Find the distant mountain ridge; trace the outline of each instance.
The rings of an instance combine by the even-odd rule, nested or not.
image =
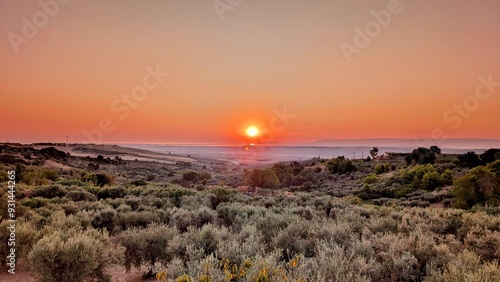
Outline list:
[[[369,138],[365,139],[326,139],[315,141],[305,145],[316,146],[364,146],[387,147],[429,147],[433,145],[436,145],[442,148],[465,149],[479,149],[500,148],[500,139],[490,139],[468,138],[454,138],[431,140],[433,139],[415,139],[393,138]]]

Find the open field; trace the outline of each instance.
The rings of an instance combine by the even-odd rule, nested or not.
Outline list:
[[[438,148],[420,148],[411,154],[388,154],[371,159],[351,161],[342,157],[252,166],[207,162],[117,146],[74,145],[67,147],[43,145],[32,146],[1,144],[2,208],[11,199],[15,204],[16,275],[9,274],[6,258],[10,251],[5,243],[0,249],[3,259],[1,281],[134,281],[163,279],[179,281],[498,281],[500,252],[500,193],[499,156],[497,150],[490,150],[478,156],[474,154],[454,155],[440,154]],[[9,211],[2,209],[1,242],[8,242]],[[15,191],[9,188],[8,182],[15,171]]]

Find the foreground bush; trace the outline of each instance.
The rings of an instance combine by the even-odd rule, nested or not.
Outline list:
[[[94,278],[100,281],[110,281],[110,277],[106,273],[106,268],[112,264],[119,262],[123,252],[123,248],[112,245],[108,238],[107,233],[102,233],[94,229],[88,229],[84,231],[78,228],[74,228],[69,230],[57,230],[45,236],[36,243],[28,255],[28,260],[33,271],[38,281],[45,282],[78,282],[83,281],[88,278]]]
[[[442,271],[436,270],[432,270],[429,276],[424,280],[427,282],[493,282],[500,281],[500,269],[497,262],[491,263],[481,263],[480,257],[471,252],[466,250],[455,260],[447,264],[446,268]]]
[[[166,246],[171,239],[176,236],[178,232],[177,229],[164,225],[153,224],[143,229],[132,228],[122,233],[118,238],[119,242],[126,248],[125,253],[125,265],[128,271],[132,266],[139,267],[144,263],[148,264],[151,272],[156,262],[161,261],[167,261],[171,259],[168,255]]]

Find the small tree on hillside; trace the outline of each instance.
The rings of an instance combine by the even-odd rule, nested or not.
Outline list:
[[[260,183],[260,179],[259,177],[262,170],[260,169],[254,169],[246,173],[244,180],[245,184],[253,188],[257,187]]]
[[[441,148],[440,148],[437,146],[434,145],[430,147],[431,152],[433,152],[435,154],[441,154],[442,151]]]
[[[347,159],[343,156],[342,156],[329,160],[326,166],[329,171],[334,174],[343,174],[352,172],[357,170],[357,167],[353,164],[351,160]]]
[[[280,182],[276,174],[273,170],[269,169],[255,169],[247,173],[245,177],[244,182],[249,186],[253,188],[257,187],[266,188],[275,188],[279,187]]]
[[[488,149],[482,154],[480,156],[482,163],[485,165],[494,161],[500,159],[500,149]]]
[[[372,151],[371,149],[370,152],[370,154],[374,160],[378,154],[379,150],[377,147],[373,147]]]
[[[459,166],[463,167],[472,168],[482,165],[482,163],[479,157],[476,153],[471,151],[472,152],[468,152],[459,156],[458,157],[458,162]]]
[[[406,160],[406,161],[408,165],[427,164],[434,164],[436,159],[435,154],[432,150],[422,147],[416,148],[418,149],[413,150],[411,154],[407,155]]]
[[[96,186],[102,187],[105,185],[112,185],[113,183],[112,177],[106,174],[95,174],[93,180]]]
[[[272,170],[268,169],[264,169],[266,170],[261,171],[259,177],[260,186],[263,188],[268,188],[272,189],[278,187],[280,183],[278,178],[276,174]]]
[[[498,169],[500,166],[500,161],[496,161],[487,167],[483,166],[477,167],[471,170],[463,177],[455,181],[453,190],[452,192],[456,199],[455,202],[456,207],[461,208],[470,208],[476,204],[488,204],[496,206],[500,203],[500,177]]]

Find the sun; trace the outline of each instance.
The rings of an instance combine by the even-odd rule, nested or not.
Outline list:
[[[246,132],[245,130],[247,136],[251,137],[255,137],[259,135],[260,131],[259,130],[256,126],[249,126],[246,130]]]

